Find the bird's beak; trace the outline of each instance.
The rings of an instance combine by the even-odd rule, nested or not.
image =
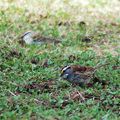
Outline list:
[[[62,69],[60,76],[61,78],[63,75],[63,71]]]
[[[61,73],[60,76],[61,78],[63,75],[63,73]]]

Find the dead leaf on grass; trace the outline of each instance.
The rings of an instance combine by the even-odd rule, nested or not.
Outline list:
[[[120,66],[112,66],[113,70],[116,70],[120,69]]]
[[[84,102],[85,101],[85,97],[82,95],[83,94],[78,91],[75,91],[71,93],[69,97],[71,97],[69,98],[75,101],[79,101]]]
[[[72,55],[69,55],[68,57],[71,62],[75,61],[77,59],[76,56]]]
[[[88,43],[92,41],[92,39],[88,37],[84,37],[83,39],[82,37],[82,42],[84,42]]]
[[[35,90],[39,92],[50,91],[53,87],[55,83],[53,82],[55,81],[46,81],[48,82],[35,83],[36,82],[33,83],[21,86],[19,86],[17,91],[15,92],[23,93],[21,92],[26,92],[31,93],[31,90]],[[23,91],[20,90],[22,87]]]
[[[16,49],[12,49],[11,52],[10,50],[8,54],[6,54],[6,58],[9,59],[13,57],[14,57],[18,58],[22,56],[22,54]]]
[[[42,63],[42,67],[48,67],[49,66],[48,59],[45,59]]]
[[[39,59],[35,58],[32,58],[30,62],[33,64],[38,64],[39,63]]]

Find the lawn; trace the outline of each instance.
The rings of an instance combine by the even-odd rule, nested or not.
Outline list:
[[[120,1],[118,0],[77,0],[5,0],[1,0],[0,3],[0,119],[3,120],[71,120],[120,120],[120,11]],[[95,66],[99,63],[101,64],[110,63],[97,71],[96,74],[98,81],[91,86],[75,86],[68,82],[60,78],[60,71],[62,67],[69,65]],[[32,31],[39,32],[42,36],[55,38],[62,41],[58,44],[50,44],[48,43],[40,45],[21,45],[19,42],[21,35],[27,31]]]

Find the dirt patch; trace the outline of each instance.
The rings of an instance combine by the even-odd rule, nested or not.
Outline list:
[[[6,59],[12,59],[13,57],[16,58],[20,58],[22,55],[23,54],[16,49],[11,49],[13,50],[8,51],[5,56]]]
[[[48,59],[47,59],[43,60],[43,61],[41,66],[45,68],[49,66]]]
[[[39,59],[37,58],[32,58],[30,61],[30,63],[35,64],[39,64]]]
[[[39,93],[44,92],[51,92],[52,88],[53,89],[55,82],[53,81],[49,81],[45,82],[37,83],[34,82],[30,84],[24,85],[18,87],[16,92],[19,93],[25,93],[23,92],[27,93],[25,92],[32,94],[33,91],[35,91]]]

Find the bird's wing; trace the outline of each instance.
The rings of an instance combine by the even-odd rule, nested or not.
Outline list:
[[[32,37],[34,41],[39,39],[40,37],[41,39],[41,35],[38,33],[34,33],[32,36]]]
[[[54,38],[48,37],[43,36],[37,33],[32,36],[32,37],[35,43],[36,42],[42,42],[55,43],[59,43],[60,41]]]
[[[93,78],[94,76],[94,74],[90,72],[81,73],[77,72],[76,71],[75,76],[80,76],[80,79],[86,81],[87,81]]]
[[[82,84],[88,84],[92,78],[92,77],[87,75],[81,74],[74,74],[74,80],[73,78],[72,82]]]
[[[86,75],[90,76],[93,75],[94,71],[92,71],[80,72],[76,71],[75,74],[78,74],[82,76],[82,75]]]
[[[94,71],[94,68],[93,67],[85,66],[76,65],[72,65],[73,70],[76,72],[76,71],[82,73],[92,71]]]

